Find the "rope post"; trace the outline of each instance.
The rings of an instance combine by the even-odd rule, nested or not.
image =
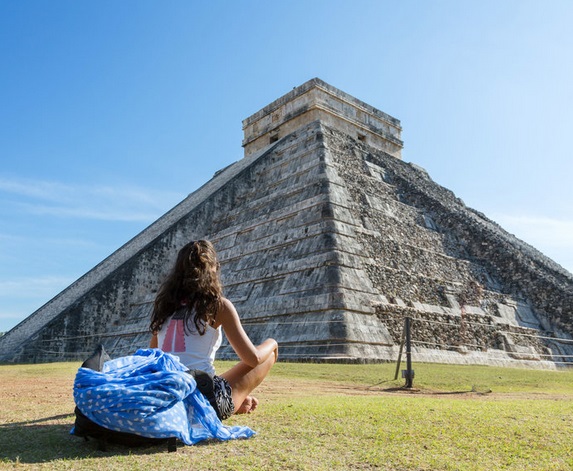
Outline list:
[[[406,357],[407,369],[402,371],[402,377],[406,380],[404,388],[411,389],[413,386],[414,371],[412,370],[411,351],[411,317],[406,317],[405,320],[406,353]]]
[[[401,338],[399,352],[396,367],[395,373],[394,380],[397,380],[400,369],[402,355],[405,342],[406,329],[406,325],[404,323],[404,325]]]

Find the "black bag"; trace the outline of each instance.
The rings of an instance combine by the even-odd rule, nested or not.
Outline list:
[[[175,437],[165,438],[151,438],[125,432],[119,432],[108,429],[97,424],[84,415],[76,405],[75,410],[75,422],[73,432],[74,435],[82,437],[87,441],[92,438],[98,441],[98,450],[103,451],[107,451],[107,444],[109,443],[132,447],[150,446],[167,443],[168,451],[174,453],[177,449],[177,440]],[[110,360],[109,356],[105,351],[103,345],[99,345],[91,357],[86,360],[81,367],[89,368],[97,371],[101,371],[105,361]]]
[[[87,441],[92,438],[98,441],[98,450],[103,451],[107,451],[107,444],[112,444],[126,446],[131,448],[157,445],[167,443],[168,451],[174,453],[177,449],[177,440],[175,437],[165,438],[151,438],[125,432],[119,432],[108,429],[97,424],[84,415],[76,406],[75,409],[75,417],[74,435],[82,437]]]

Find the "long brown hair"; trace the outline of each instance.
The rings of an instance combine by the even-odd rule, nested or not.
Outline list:
[[[191,241],[183,247],[179,252],[173,269],[161,286],[154,303],[154,308],[150,326],[152,332],[157,333],[168,318],[177,312],[183,315],[185,327],[189,332],[190,323],[193,322],[199,334],[204,335],[207,324],[213,323],[222,301],[222,287],[219,276],[219,265],[213,244],[206,240]]]

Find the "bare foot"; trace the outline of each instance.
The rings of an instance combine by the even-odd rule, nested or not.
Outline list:
[[[251,405],[251,409],[250,409],[249,413],[253,412],[258,406],[259,404],[259,402],[257,398],[253,396],[251,396],[252,401]]]
[[[241,405],[235,412],[235,414],[241,414],[250,413],[254,411],[257,407],[259,403],[258,399],[252,396],[247,396],[244,401]]]

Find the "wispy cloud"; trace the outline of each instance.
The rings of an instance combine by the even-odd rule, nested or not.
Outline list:
[[[73,281],[71,278],[54,276],[48,276],[44,277],[23,277],[15,279],[5,280],[0,279],[0,297],[2,301],[0,305],[0,332],[8,331],[17,324],[43,305],[48,300],[52,298],[65,288]]]
[[[47,247],[55,248],[59,249],[63,248],[69,251],[70,249],[79,250],[86,250],[101,249],[101,244],[97,240],[74,237],[72,235],[50,236],[39,235],[35,233],[20,233],[16,234],[10,233],[0,232],[0,264],[2,261],[2,253],[14,254],[17,256],[23,256],[19,252],[23,247],[27,251],[41,250]],[[0,266],[0,276],[3,271]],[[6,228],[1,229],[6,231]]]
[[[8,280],[0,280],[0,296],[4,296],[8,295],[11,297],[20,296],[25,297],[44,298],[48,296],[53,296],[66,287],[74,280],[67,277],[49,276],[44,277],[26,277]]]
[[[533,244],[537,243],[558,248],[569,248],[573,250],[573,220],[561,219],[523,215],[518,215],[499,214],[492,216],[502,227],[520,237],[527,237],[526,241]]]
[[[11,206],[26,214],[46,215],[64,218],[75,218],[118,221],[136,221],[149,222],[155,219],[182,199],[184,195],[169,191],[162,191],[132,186],[121,186],[99,185],[91,186],[66,184],[61,182],[52,181],[14,179],[0,177],[0,193],[4,193]]]
[[[145,211],[126,201],[118,201],[113,204],[109,202],[100,201],[99,203],[84,202],[84,204],[80,203],[75,206],[55,205],[47,205],[28,203],[17,203],[18,208],[28,213],[38,215],[52,216],[62,218],[74,218],[113,221],[140,222],[145,222],[152,221],[160,215],[158,210],[155,211],[151,210]]]
[[[533,246],[568,270],[573,273],[573,233],[573,220],[544,217],[528,215],[514,215],[498,213],[490,216],[496,221],[506,230]]]

